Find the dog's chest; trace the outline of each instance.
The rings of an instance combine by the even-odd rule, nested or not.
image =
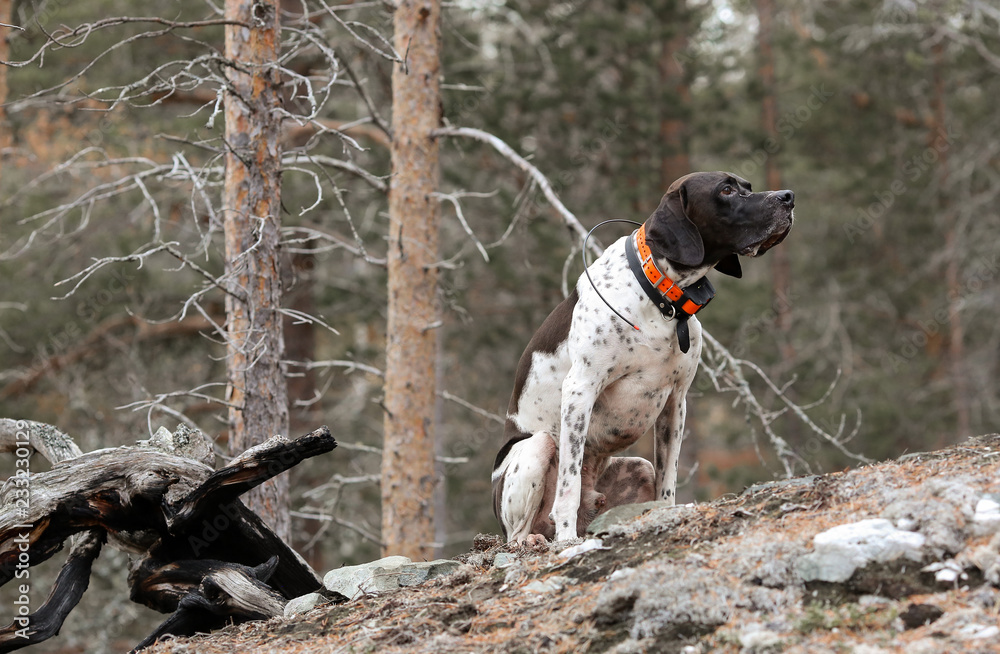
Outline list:
[[[651,305],[643,310],[644,295],[632,279],[623,255],[612,258],[604,269],[599,259],[592,269],[597,290],[640,327],[637,331],[612,313],[585,279],[577,287],[580,297],[573,311],[572,324],[565,339],[552,351],[532,353],[529,370],[512,418],[522,433],[531,434],[543,431],[558,439],[560,431],[563,385],[572,368],[574,375],[583,375],[601,389],[592,410],[587,438],[588,451],[597,455],[617,453],[631,445],[652,426],[666,401],[697,364],[700,347],[700,326],[692,319],[692,349],[685,355],[677,349],[674,321],[664,319]]]
[[[667,399],[685,377],[690,366],[689,355],[678,357],[650,346],[634,340],[623,344],[622,351],[615,354],[601,350],[593,351],[586,359],[594,370],[605,376],[600,382],[602,389],[593,407],[586,445],[595,454],[613,454],[627,448],[651,427]],[[532,358],[532,365],[521,396],[517,413],[512,417],[522,432],[531,434],[543,431],[557,439],[560,432],[563,384],[572,364],[569,343],[564,343],[553,353],[536,352]]]

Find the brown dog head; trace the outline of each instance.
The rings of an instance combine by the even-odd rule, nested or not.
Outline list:
[[[727,171],[691,173],[673,182],[657,208],[646,222],[647,239],[654,258],[668,260],[676,270],[713,266],[725,274],[737,277],[742,275],[738,255],[759,256],[782,241],[790,229],[793,221],[794,193],[788,190],[753,192],[748,181]]]

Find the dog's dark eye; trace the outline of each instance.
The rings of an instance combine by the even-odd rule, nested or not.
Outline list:
[[[731,185],[726,185],[721,189],[720,194],[726,196],[732,195],[735,193],[735,189]]]

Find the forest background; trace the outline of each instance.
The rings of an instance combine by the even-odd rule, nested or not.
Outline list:
[[[448,3],[442,17],[442,125],[479,128],[499,137],[538,168],[587,229],[608,218],[645,220],[671,180],[692,170],[731,170],[761,188],[790,188],[796,192],[796,226],[783,244],[763,258],[744,261],[743,280],[712,276],[719,295],[699,319],[735,357],[757,364],[781,392],[748,368],[747,379],[777,433],[797,452],[796,472],[833,470],[857,463],[783,408],[790,398],[824,429],[854,434],[848,449],[872,460],[932,448],[995,429],[998,410],[1000,171],[1000,9],[992,2],[928,0],[851,1],[471,2]],[[136,38],[150,28],[123,21],[22,67],[3,69],[0,189],[0,416],[50,422],[73,436],[85,451],[131,443],[159,427],[190,421],[225,446],[225,347],[210,334],[224,313],[222,293],[204,280],[222,272],[221,232],[212,208],[220,182],[211,170],[221,125],[209,51],[222,43],[222,27],[209,25]],[[327,423],[343,447],[292,471],[292,542],[319,571],[378,557],[385,328],[388,146],[379,121],[391,121],[391,3],[286,4],[281,8],[290,69],[323,89],[319,102],[288,79],[283,108],[310,121],[287,120],[283,129],[282,234],[290,420],[293,435]],[[466,551],[475,533],[498,531],[491,509],[489,477],[518,358],[532,333],[582,271],[578,242],[524,172],[478,141],[441,139],[442,203],[438,376],[436,541],[444,557]],[[716,392],[710,376],[701,372],[689,399],[688,436],[682,456],[682,500],[707,499],[783,473],[759,420],[737,394]],[[0,20],[26,29],[3,29],[7,61],[28,61],[59,27],[156,12],[169,21],[201,21],[218,15],[212,2],[177,0],[154,7],[127,0],[2,2]],[[159,620],[124,597],[127,557],[109,552],[99,560],[94,587],[66,625],[72,643],[75,625],[106,624],[98,649]],[[93,260],[145,252],[153,234],[179,246],[198,270],[163,251],[100,268],[64,299]],[[595,235],[607,244],[626,229],[609,225]]]

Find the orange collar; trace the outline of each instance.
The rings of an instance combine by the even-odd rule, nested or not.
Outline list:
[[[714,289],[706,278],[701,278],[688,289],[700,291],[692,294],[698,296],[696,301],[683,289],[657,268],[646,240],[644,223],[634,234],[634,243],[638,261],[645,278],[651,288],[643,287],[647,294],[667,317],[675,317],[679,311],[692,317],[714,297]],[[702,281],[709,286],[703,292]],[[649,293],[652,289],[659,297]],[[637,272],[633,266],[633,273]]]

